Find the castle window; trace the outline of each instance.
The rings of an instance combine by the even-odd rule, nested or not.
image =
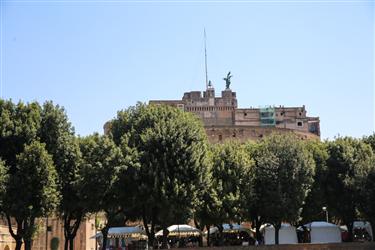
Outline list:
[[[220,133],[219,137],[219,141],[222,141],[222,135]]]
[[[247,116],[247,113],[245,111],[244,116]]]
[[[297,126],[302,127],[303,125],[303,124],[300,120],[298,123],[297,121]]]

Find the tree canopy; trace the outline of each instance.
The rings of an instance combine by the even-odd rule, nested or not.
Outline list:
[[[364,179],[370,172],[373,161],[373,153],[370,146],[364,143],[360,140],[347,137],[339,137],[334,141],[328,142],[328,152],[329,156],[327,162],[328,170],[327,195],[328,207],[332,215],[343,222],[348,227],[349,239],[352,239],[352,229],[353,223],[358,217],[357,211],[360,200],[360,195]]]
[[[259,207],[259,216],[263,217],[265,221],[267,221],[274,225],[275,229],[275,243],[278,244],[278,232],[282,222],[293,222],[297,221],[301,208],[313,182],[314,164],[312,157],[305,148],[302,142],[295,136],[291,134],[287,135],[273,134],[261,141],[255,155],[255,160],[256,164],[255,171],[255,192],[259,192],[257,198],[254,202],[257,202]]]
[[[312,155],[315,163],[315,169],[314,180],[312,185],[311,190],[308,194],[304,203],[301,215],[302,219],[301,223],[304,224],[313,221],[321,221],[326,219],[324,212],[322,209],[323,207],[327,207],[327,182],[329,181],[327,176],[328,172],[327,167],[327,161],[329,156],[327,150],[327,145],[322,142],[313,140],[305,142],[306,148]]]
[[[57,180],[57,174],[53,164],[52,158],[45,149],[46,145],[34,140],[31,144],[25,146],[24,151],[16,156],[16,164],[12,170],[8,169],[8,171],[12,171],[6,183],[6,192],[3,205],[3,209],[7,217],[9,225],[11,223],[10,218],[15,218],[18,224],[17,233],[14,233],[12,227],[9,226],[10,233],[16,240],[17,245],[16,249],[20,249],[22,243],[21,239],[25,240],[25,250],[31,249],[31,243],[33,235],[35,231],[35,219],[44,216],[46,216],[56,208],[60,198],[56,182]]]
[[[154,240],[154,223],[160,223],[165,230],[172,222],[184,222],[192,215],[193,205],[196,201],[198,190],[206,164],[207,141],[201,122],[192,114],[170,107],[139,104],[135,107],[119,112],[117,118],[112,121],[111,132],[115,142],[125,142],[129,148],[136,150],[140,167],[138,173],[138,185],[137,197],[141,204],[139,204],[142,218],[151,244]],[[148,229],[147,224],[151,224],[151,230]]]
[[[83,165],[80,173],[82,185],[83,186],[79,197],[84,201],[90,212],[97,212],[104,211],[107,221],[102,229],[103,239],[103,244],[102,249],[106,249],[106,243],[108,230],[122,214],[123,208],[120,198],[122,192],[128,192],[128,190],[121,188],[120,177],[127,167],[120,149],[108,136],[102,136],[95,134],[80,139],[80,147],[83,159]]]
[[[43,104],[41,114],[40,128],[38,132],[38,136],[42,142],[46,143],[46,147],[48,151],[52,156],[58,175],[58,179],[59,189],[61,193],[61,200],[58,208],[58,212],[63,220],[65,240],[64,249],[67,250],[69,246],[73,250],[73,241],[77,233],[78,228],[86,213],[88,212],[85,205],[79,197],[80,188],[79,177],[78,173],[81,162],[81,156],[78,143],[74,133],[74,129],[69,121],[64,108],[54,104],[50,101]]]
[[[251,169],[254,163],[246,151],[244,146],[239,143],[231,142],[227,142],[223,144],[217,144],[213,146],[213,156],[212,179],[215,190],[220,194],[221,204],[218,215],[217,215],[220,219],[221,223],[224,222],[228,223],[232,221],[241,221],[241,187],[246,180],[242,179],[247,176]]]

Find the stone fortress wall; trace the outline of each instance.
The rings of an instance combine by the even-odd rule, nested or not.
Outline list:
[[[320,139],[320,122],[319,117],[308,117],[307,112],[304,105],[300,107],[286,107],[282,106],[276,107],[254,108],[238,108],[236,94],[237,93],[228,88],[221,92],[221,96],[215,97],[215,89],[209,86],[205,92],[193,91],[184,93],[182,100],[151,100],[148,104],[159,105],[170,105],[181,109],[187,112],[191,112],[197,115],[203,122],[209,141],[214,143],[232,139],[243,141],[249,140],[256,140],[275,132],[293,132],[298,135],[301,139]]]

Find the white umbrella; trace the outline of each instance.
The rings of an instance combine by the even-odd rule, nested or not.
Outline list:
[[[198,235],[202,232],[200,230],[194,227],[184,224],[180,225],[173,225],[168,227],[167,229],[169,232],[168,236],[172,236],[187,235]],[[162,236],[163,234],[163,230],[159,230],[155,235],[156,236]]]
[[[113,227],[109,228],[108,233],[108,238],[142,238],[146,236],[143,227],[139,226],[134,226],[136,227]],[[100,232],[90,238],[100,238],[102,237],[102,233]]]

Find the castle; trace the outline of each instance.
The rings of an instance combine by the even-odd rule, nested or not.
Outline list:
[[[275,132],[293,132],[298,135],[301,139],[320,139],[320,122],[319,117],[308,117],[304,104],[302,107],[286,107],[282,106],[276,107],[252,108],[238,108],[237,103],[236,93],[229,88],[230,84],[226,78],[223,79],[227,81],[226,89],[221,92],[221,96],[215,97],[215,89],[209,83],[205,92],[197,91],[185,92],[181,100],[151,100],[148,104],[161,105],[168,105],[176,107],[187,112],[191,112],[200,117],[203,122],[209,141],[215,143],[230,139],[242,141],[251,140],[256,140]]]

